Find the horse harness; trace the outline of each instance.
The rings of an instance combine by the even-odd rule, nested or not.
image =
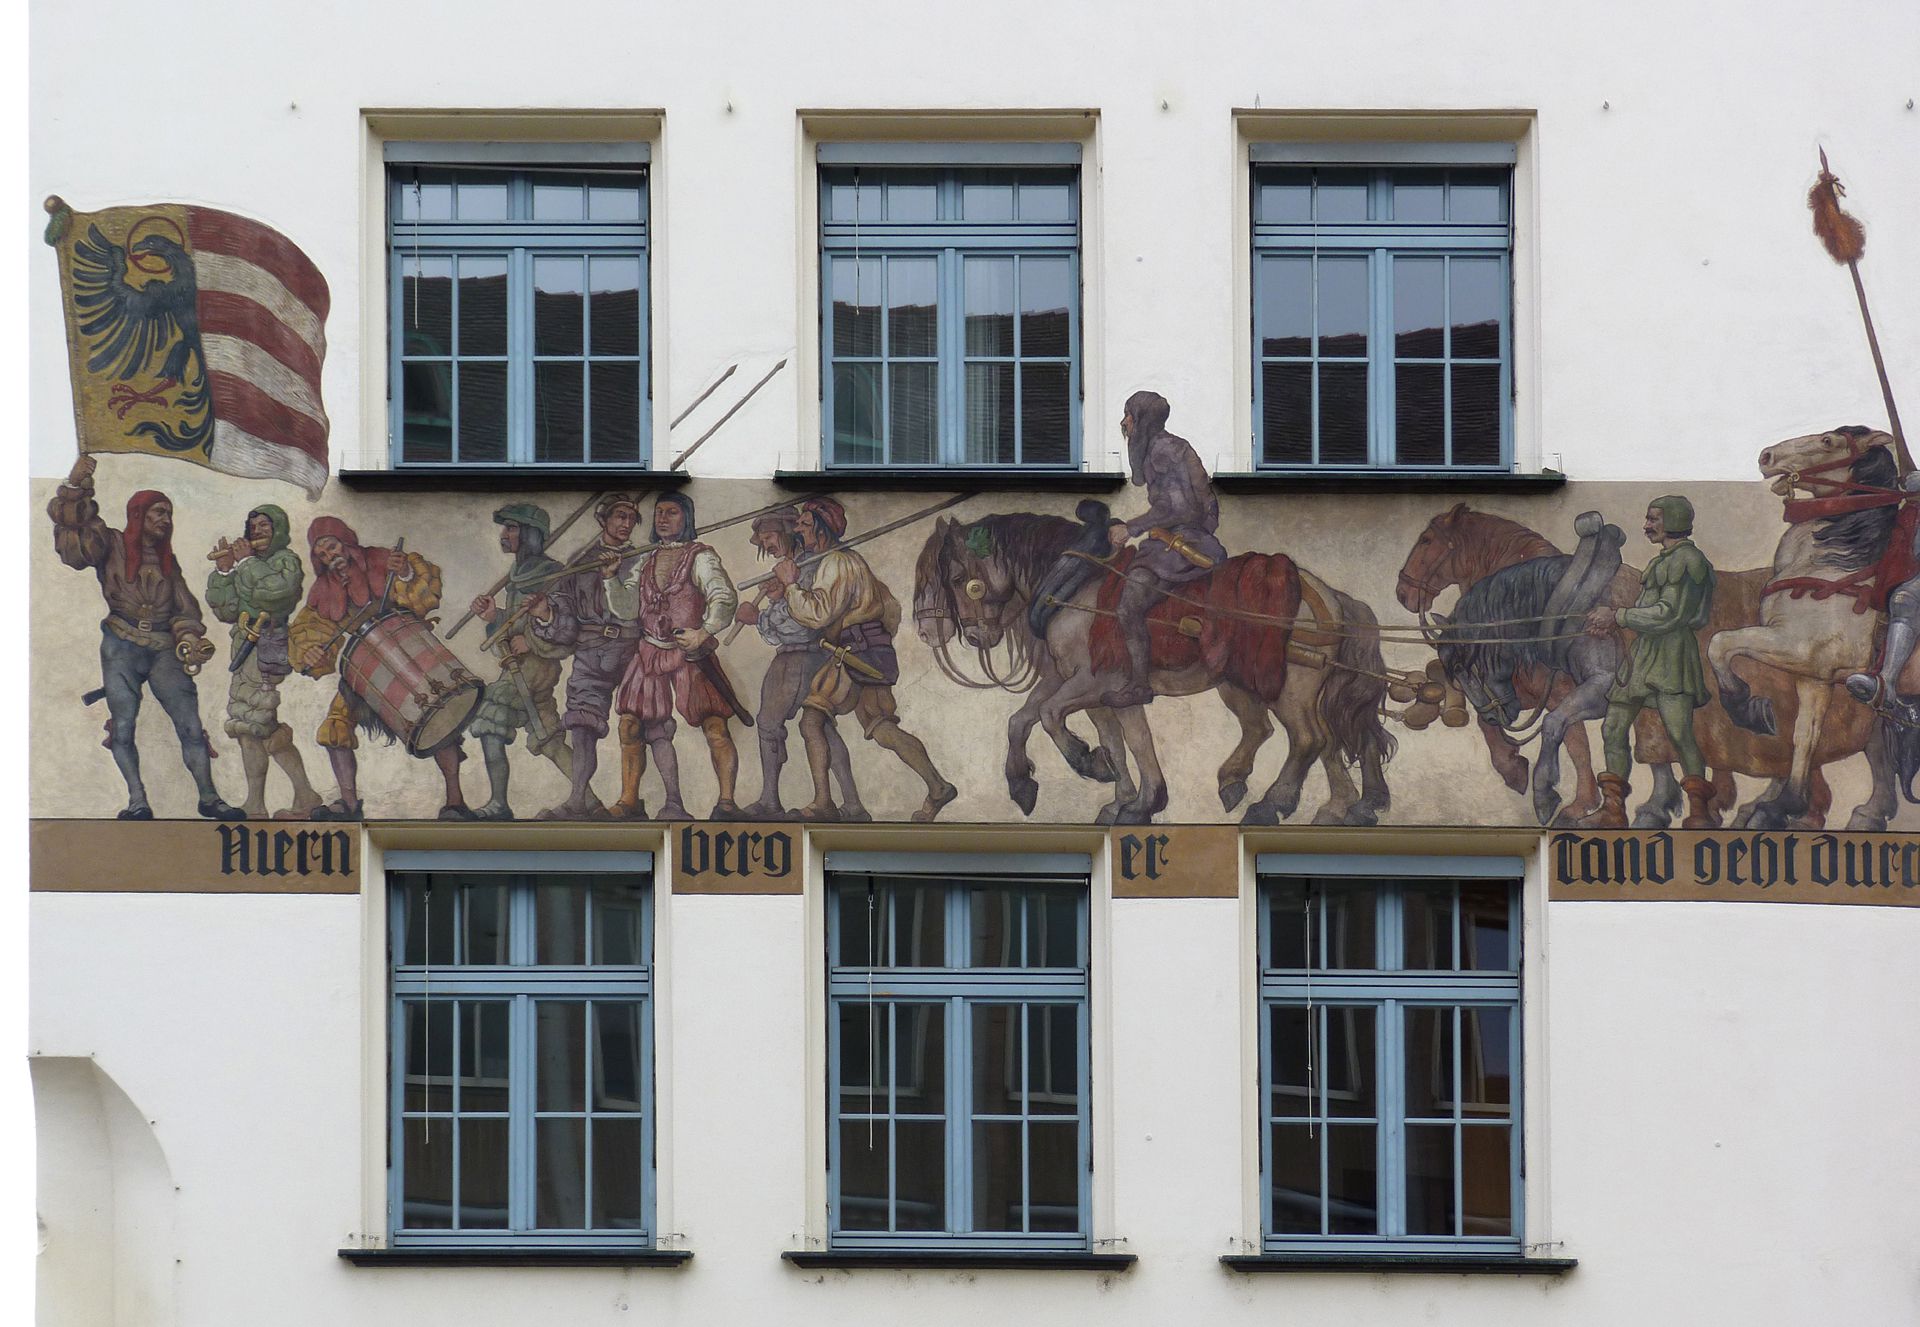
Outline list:
[[[1855,614],[1877,609],[1887,572],[1899,563],[1904,545],[1909,548],[1920,511],[1913,504],[1914,494],[1901,489],[1864,484],[1850,478],[1838,479],[1826,477],[1831,471],[1850,470],[1867,448],[1857,439],[1850,439],[1847,455],[1803,469],[1787,471],[1789,489],[1832,490],[1827,495],[1798,499],[1789,498],[1783,505],[1783,520],[1795,525],[1888,507],[1900,508],[1886,548],[1876,562],[1840,577],[1792,576],[1771,580],[1762,587],[1761,598],[1783,591],[1796,600],[1809,594],[1818,602],[1841,594],[1853,598]]]

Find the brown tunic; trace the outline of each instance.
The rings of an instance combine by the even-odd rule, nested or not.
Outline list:
[[[169,575],[157,562],[144,560],[138,567],[128,568],[122,535],[102,522],[90,483],[78,487],[62,484],[47,507],[54,524],[55,549],[62,562],[73,569],[95,569],[109,610],[102,627],[129,642],[149,648],[170,650],[188,636],[205,636],[206,628],[199,602],[190,591],[178,566]]]

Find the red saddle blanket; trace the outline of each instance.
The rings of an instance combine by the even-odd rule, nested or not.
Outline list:
[[[1891,595],[1899,586],[1920,573],[1920,562],[1914,551],[1916,527],[1920,525],[1920,506],[1902,505],[1893,522],[1888,545],[1874,564],[1833,580],[1819,577],[1788,577],[1770,581],[1762,590],[1762,596],[1785,590],[1794,600],[1810,593],[1815,600],[1823,600],[1837,594],[1853,597],[1855,613],[1886,611]],[[1791,519],[1814,519],[1814,514],[1793,515],[1797,508],[1802,514],[1838,499],[1816,499],[1787,504]],[[1890,505],[1899,499],[1895,495],[1877,505]]]
[[[1179,670],[1204,661],[1207,669],[1270,703],[1279,696],[1287,671],[1288,627],[1227,616],[1215,610],[1230,609],[1291,621],[1300,609],[1301,585],[1295,563],[1286,555],[1250,553],[1231,558],[1204,576],[1167,588],[1180,598],[1161,597],[1148,614],[1150,661],[1154,669]],[[1128,662],[1119,623],[1114,616],[1134,553],[1130,548],[1112,564],[1121,575],[1102,574],[1097,603],[1102,612],[1094,617],[1090,645],[1093,667],[1098,671],[1124,671]],[[1182,618],[1198,622],[1197,637],[1181,631]]]

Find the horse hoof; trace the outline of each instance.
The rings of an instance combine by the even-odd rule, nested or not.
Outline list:
[[[1846,828],[1850,832],[1884,832],[1889,826],[1889,817],[1869,812],[1863,808],[1855,811],[1850,818]]]
[[[1118,819],[1120,808],[1118,804],[1110,803],[1103,806],[1096,815],[1095,822],[1102,825],[1110,825],[1119,823]]]
[[[1321,808],[1313,817],[1310,823],[1316,825],[1336,825],[1346,823],[1344,813],[1330,804]]]
[[[1630,827],[1636,829],[1664,829],[1670,826],[1672,818],[1671,812],[1650,809],[1644,807],[1634,813],[1630,822]]]
[[[1104,747],[1092,750],[1085,761],[1085,769],[1080,771],[1083,776],[1092,780],[1107,783],[1117,782],[1118,774]]]
[[[1539,791],[1534,798],[1534,807],[1537,823],[1544,826],[1551,824],[1561,803],[1559,795],[1551,789]]]
[[[1256,803],[1244,812],[1240,824],[1247,826],[1272,826],[1279,824],[1279,817],[1274,808],[1263,803]]]
[[[1514,793],[1523,795],[1527,792],[1530,772],[1529,764],[1525,758],[1518,758],[1506,762],[1496,764],[1495,768],[1508,788]]]
[[[1009,795],[1024,815],[1031,815],[1037,802],[1038,786],[1036,780],[1030,777],[1009,780]]]
[[[1245,780],[1237,779],[1220,785],[1219,796],[1224,810],[1229,812],[1236,808],[1244,798],[1247,790]]]
[[[1342,822],[1348,825],[1373,826],[1378,824],[1378,814],[1376,809],[1362,800],[1349,808]]]

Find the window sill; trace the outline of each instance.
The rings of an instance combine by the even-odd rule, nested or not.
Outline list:
[[[513,1249],[505,1248],[474,1249],[402,1247],[369,1249],[344,1248],[337,1251],[340,1258],[359,1267],[429,1266],[442,1267],[462,1266],[477,1267],[538,1266],[559,1267],[608,1266],[673,1269],[686,1264],[694,1256],[691,1250],[641,1250],[542,1248]]]
[[[1423,470],[1352,471],[1320,473],[1305,471],[1263,470],[1248,472],[1224,472],[1213,475],[1215,488],[1224,493],[1296,493],[1309,494],[1368,493],[1490,493],[1519,495],[1554,492],[1564,486],[1568,478],[1557,470],[1534,473]]]
[[[1513,1274],[1562,1275],[1578,1266],[1575,1258],[1544,1258],[1499,1254],[1451,1254],[1329,1253],[1299,1252],[1223,1256],[1219,1261],[1230,1270],[1243,1273],[1327,1272],[1461,1274]]]
[[[855,491],[888,490],[1096,492],[1112,492],[1125,486],[1126,474],[1074,470],[953,467],[846,467],[806,471],[776,470],[772,479],[780,487]]]
[[[686,472],[611,465],[472,465],[407,466],[371,469],[343,469],[335,476],[344,487],[357,491],[380,492],[455,491],[489,492],[510,491],[607,491],[617,489],[679,487],[690,479]]]
[[[1095,1253],[1083,1251],[1049,1250],[923,1249],[832,1249],[828,1250],[787,1250],[780,1256],[786,1261],[801,1268],[870,1268],[911,1270],[980,1269],[1126,1271],[1138,1260],[1133,1253]]]

